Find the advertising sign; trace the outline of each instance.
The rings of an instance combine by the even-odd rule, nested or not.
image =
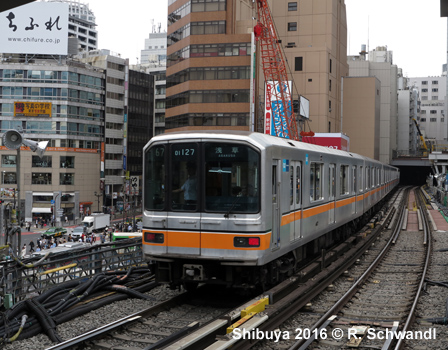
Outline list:
[[[52,103],[48,102],[29,102],[16,101],[14,104],[14,117],[51,117],[52,107]]]
[[[313,137],[305,136],[302,138],[302,142],[323,146],[327,147],[331,149],[336,149],[345,151],[349,151],[350,145],[350,140],[348,136],[344,134],[340,133],[316,133]]]
[[[0,13],[0,47],[1,53],[42,54],[67,55],[68,47],[68,36],[69,4],[56,2],[34,2],[5,11]]]
[[[265,87],[265,133],[271,135],[285,138],[289,138],[287,121],[284,116],[288,114],[291,115],[292,113],[292,109],[291,100],[288,106],[283,106],[283,102],[276,97],[277,95],[274,90],[275,88],[278,92],[282,86],[287,84],[284,82],[280,85],[278,81],[267,81]],[[292,85],[290,80],[288,83],[290,92]],[[285,111],[285,107],[289,112]]]

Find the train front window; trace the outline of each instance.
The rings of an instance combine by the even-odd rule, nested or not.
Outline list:
[[[165,209],[165,168],[166,170],[165,161],[165,146],[161,145],[157,145],[148,150],[145,155],[145,178],[146,178],[144,198],[145,210],[161,210]]]
[[[210,212],[239,213],[257,213],[260,209],[259,181],[260,155],[255,150],[245,145],[229,143],[206,143],[204,148],[205,172],[205,201],[204,210]]]
[[[172,145],[170,151],[171,167],[170,171],[172,200],[171,201],[171,209],[174,211],[195,211],[198,209],[199,189],[199,160],[198,143],[177,143]]]

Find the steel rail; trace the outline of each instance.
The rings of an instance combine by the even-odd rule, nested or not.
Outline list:
[[[424,244],[426,247],[426,256],[425,263],[416,295],[408,316],[402,330],[404,334],[409,330],[415,318],[415,313],[416,309],[421,293],[423,289],[426,276],[430,261],[431,254],[432,250],[431,237],[431,230],[429,224],[429,218],[427,217],[428,213],[425,211],[425,215],[421,216],[424,217],[424,226],[423,224],[424,232]],[[401,350],[404,345],[404,340],[401,336],[394,349],[397,350]],[[423,201],[421,197],[421,189],[418,196],[419,205],[420,209]]]
[[[109,333],[117,330],[124,326],[128,325],[144,317],[163,311],[183,302],[189,297],[189,293],[182,293],[166,301],[132,314],[103,326],[79,336],[73,338],[48,348],[45,350],[59,350],[66,349],[77,346],[88,341],[92,341],[103,337]]]
[[[288,350],[305,350],[315,339],[316,330],[320,330],[324,323],[328,322],[330,318],[338,313],[343,307],[356,293],[382,260],[390,249],[394,240],[394,238],[398,236],[398,233],[401,229],[405,210],[405,201],[401,200],[399,218],[396,223],[393,234],[386,245],[367,269],[352,286],[318,321],[312,326],[310,328],[312,336],[308,339],[302,339],[293,344]]]

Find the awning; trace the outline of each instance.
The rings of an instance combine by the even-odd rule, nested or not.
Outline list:
[[[51,213],[51,208],[47,208],[33,207],[32,209],[32,213]]]

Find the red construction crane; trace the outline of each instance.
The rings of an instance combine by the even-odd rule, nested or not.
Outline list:
[[[282,104],[273,104],[283,122],[278,123],[274,123],[276,135],[287,135],[290,139],[299,140],[299,135],[297,121],[292,108],[292,97],[287,75],[286,65],[281,46],[279,42],[267,0],[256,0],[257,6],[258,22],[254,29],[255,38],[260,42],[261,62],[266,82],[276,82],[275,88],[267,90],[266,106],[272,106],[272,100],[282,101]],[[314,132],[306,133],[301,132],[301,136],[314,136]]]

